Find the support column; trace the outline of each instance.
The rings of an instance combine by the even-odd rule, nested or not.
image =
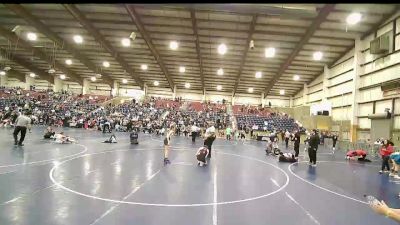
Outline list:
[[[144,84],[144,94],[146,98],[148,94],[148,88],[147,84]]]
[[[294,101],[292,96],[290,96],[289,105],[290,108],[292,108],[294,104]]]
[[[353,77],[353,87],[352,110],[351,121],[350,138],[352,142],[358,141],[357,140],[357,130],[359,126],[358,123],[358,119],[359,105],[358,107],[359,91],[360,75],[364,73],[363,69],[360,65],[364,63],[364,58],[363,58],[361,42],[360,38],[355,39],[354,57],[353,66],[354,70]]]
[[[206,89],[204,89],[203,92],[202,101],[205,102],[206,100]]]
[[[3,75],[1,76],[0,77],[0,86],[7,86],[7,82],[8,76],[7,75]]]
[[[231,99],[231,101],[232,107],[235,103],[235,98],[232,94]]]
[[[303,93],[303,105],[307,105],[308,99],[308,94],[307,96],[308,90],[308,86],[305,82],[304,84]]]
[[[88,79],[84,79],[83,81],[82,92],[83,95],[88,94],[90,94],[90,81]]]
[[[175,99],[176,97],[176,92],[177,88],[175,84],[173,88],[173,93],[172,98]]]
[[[61,92],[63,89],[63,80],[62,80],[57,76],[55,76],[54,79],[53,91],[56,92]]]
[[[260,98],[262,107],[266,106],[265,105],[265,99],[264,101],[265,94],[263,91],[261,94],[261,100]]]
[[[113,97],[115,97],[119,96],[119,90],[120,84],[115,80],[114,79],[113,84],[112,93],[111,93]]]
[[[323,102],[328,102],[328,99],[327,98],[329,94],[329,90],[328,88],[329,82],[328,78],[330,77],[330,70],[326,64],[324,67],[323,84],[323,85],[322,102],[325,103]]]
[[[28,74],[26,75],[25,76],[25,90],[30,90],[30,86],[35,84],[35,79],[29,76],[31,75]]]

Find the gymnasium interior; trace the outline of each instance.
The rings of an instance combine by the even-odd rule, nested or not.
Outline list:
[[[400,222],[400,80],[400,4],[190,4],[0,4],[0,225],[158,225],[162,224],[189,225],[297,224],[302,225],[394,225]]]

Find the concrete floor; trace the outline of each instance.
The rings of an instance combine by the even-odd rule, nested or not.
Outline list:
[[[364,194],[376,196],[391,205],[400,208],[398,196],[400,181],[378,173],[380,161],[366,164],[344,161],[344,151],[338,151],[332,156],[328,150],[321,147],[318,156],[319,161],[317,168],[311,168],[305,163],[301,162],[297,164],[278,163],[276,158],[266,155],[263,150],[266,143],[252,141],[240,142],[220,140],[215,140],[211,161],[207,167],[198,167],[194,155],[197,149],[203,144],[199,138],[194,146],[189,139],[184,137],[172,137],[173,150],[170,155],[171,165],[163,166],[162,137],[140,134],[139,145],[130,145],[127,133],[117,133],[118,144],[110,144],[100,143],[110,135],[79,129],[64,129],[65,133],[79,140],[79,144],[57,144],[42,139],[43,127],[36,127],[27,136],[24,147],[14,147],[10,129],[0,128],[0,224],[69,225],[87,225],[91,224],[108,225],[126,225],[130,224],[147,225],[171,224],[178,225],[241,225],[245,224],[260,225],[268,224],[281,225],[285,224],[308,225],[312,224],[331,225],[388,225],[396,223],[374,213],[365,203]],[[302,156],[300,160],[308,160]]]

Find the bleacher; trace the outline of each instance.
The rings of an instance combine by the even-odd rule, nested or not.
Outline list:
[[[248,125],[251,127],[254,125],[258,126],[258,130],[260,131],[264,130],[265,126],[267,131],[280,130],[287,130],[291,131],[295,129],[301,130],[300,129],[300,128],[293,118],[289,118],[285,116],[272,115],[268,116],[246,115],[237,115],[236,117],[238,125]]]

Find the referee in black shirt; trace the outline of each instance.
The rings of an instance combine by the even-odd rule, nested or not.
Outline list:
[[[317,153],[318,147],[320,140],[316,130],[314,130],[316,129],[312,130],[310,139],[309,140],[309,145],[308,152],[310,161],[309,164],[310,165],[314,167],[316,167]]]

